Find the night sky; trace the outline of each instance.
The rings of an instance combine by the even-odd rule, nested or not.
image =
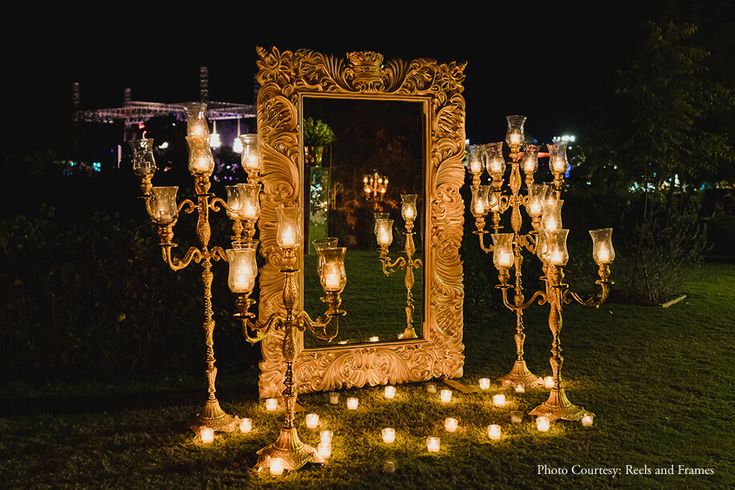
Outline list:
[[[539,8],[516,1],[503,8],[493,6],[494,16],[485,16],[454,3],[429,16],[428,5],[402,12],[387,4],[371,4],[364,18],[358,11],[369,7],[355,4],[347,14],[336,8],[337,20],[318,15],[286,15],[288,9],[274,5],[270,12],[228,10],[224,5],[205,5],[199,18],[196,11],[156,12],[146,9],[84,14],[84,20],[60,21],[49,11],[22,35],[4,33],[7,96],[18,146],[51,147],[63,156],[69,147],[71,131],[71,84],[80,81],[82,108],[121,106],[124,87],[132,87],[134,100],[171,101],[195,100],[198,96],[199,65],[209,66],[210,99],[252,103],[256,45],[276,46],[282,49],[309,48],[342,56],[347,50],[377,50],[389,58],[431,57],[441,61],[466,60],[467,137],[478,142],[502,139],[505,131],[505,114],[527,114],[526,131],[544,141],[564,132],[582,133],[600,117],[603,104],[613,95],[616,71],[626,64],[642,36],[641,21],[661,15],[658,6],[640,6],[635,10],[624,10],[615,3],[569,5],[559,1]],[[677,2],[663,2],[675,12]]]

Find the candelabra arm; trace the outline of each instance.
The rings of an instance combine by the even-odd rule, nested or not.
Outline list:
[[[225,262],[228,262],[227,257],[225,252],[223,248],[219,246],[214,246],[211,250],[210,254],[213,261],[217,261],[221,260]]]
[[[584,306],[597,308],[598,307],[605,303],[609,295],[609,287],[610,283],[609,278],[610,274],[609,265],[604,264],[599,266],[598,272],[600,277],[601,278],[594,283],[600,286],[599,296],[593,295],[586,299],[584,299],[576,293],[568,289],[564,291],[563,298],[564,302],[568,304],[573,300]]]
[[[209,208],[214,212],[219,212],[222,208],[232,214],[237,215],[238,211],[234,209],[227,205],[227,204],[222,198],[218,197],[213,197],[209,203]]]
[[[527,234],[518,236],[518,242],[520,246],[521,246],[531,254],[535,254],[537,249],[538,240],[537,235],[532,233]]]
[[[388,254],[387,247],[381,247],[380,255],[379,259],[381,262],[384,275],[389,276],[395,273],[399,270],[402,270],[406,267],[407,263],[406,259],[403,257],[399,257],[394,261],[390,258]]]
[[[194,212],[198,207],[199,206],[192,201],[193,200],[188,199],[184,199],[178,206],[178,211],[179,213],[183,210],[186,214],[190,214]]]
[[[169,244],[161,244],[163,261],[174,271],[178,271],[187,268],[192,261],[199,263],[202,259],[202,252],[196,247],[190,247],[182,259],[179,259],[173,256],[172,249],[175,245]]]
[[[477,230],[472,233],[477,235],[481,250],[486,253],[492,253],[494,249],[492,245],[485,245],[484,236],[488,234],[486,231],[482,230]]]

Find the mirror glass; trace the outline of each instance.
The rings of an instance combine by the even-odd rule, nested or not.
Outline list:
[[[411,292],[413,305],[412,322],[417,338],[423,335],[425,294],[424,287],[424,230],[426,223],[425,190],[426,133],[425,102],[413,101],[303,97],[302,102],[303,182],[304,190],[304,308],[314,319],[324,311],[325,305],[320,300],[322,291],[317,274],[314,240],[335,237],[348,249],[345,259],[347,283],[343,296],[343,307],[349,312],[340,322],[340,333],[330,344],[304,335],[305,348],[316,348],[330,345],[396,341],[404,338],[407,324],[406,268],[397,268],[389,277],[384,274],[375,232],[375,213],[386,213],[393,222],[393,240],[388,252],[392,263],[405,255],[406,227],[401,211],[403,194],[417,194],[413,239],[415,247],[413,258],[421,260],[421,267],[412,268],[414,282]]]

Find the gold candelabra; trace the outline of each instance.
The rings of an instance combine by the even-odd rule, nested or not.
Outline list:
[[[382,265],[382,270],[385,276],[389,276],[400,270],[405,270],[404,281],[406,289],[406,304],[405,308],[406,320],[406,325],[401,339],[412,339],[417,337],[413,324],[413,315],[414,307],[412,289],[414,285],[414,269],[422,268],[422,260],[413,258],[416,251],[413,236],[414,221],[417,215],[416,194],[404,194],[401,196],[402,202],[401,213],[405,223],[405,244],[404,249],[405,257],[398,257],[394,262],[389,256],[389,248],[393,240],[393,220],[389,218],[388,213],[375,213],[375,227],[376,239],[380,249],[379,259]]]
[[[278,216],[277,241],[283,252],[284,267],[280,270],[284,274],[283,299],[285,315],[274,313],[262,324],[257,324],[254,314],[249,311],[254,302],[250,297],[257,272],[255,260],[255,243],[240,249],[228,250],[230,256],[229,286],[236,295],[236,318],[240,319],[245,339],[252,344],[262,341],[270,332],[283,331],[282,351],[286,364],[283,397],[285,408],[284,422],[276,441],[258,451],[259,458],[256,467],[260,470],[267,469],[275,458],[280,458],[285,469],[294,471],[309,463],[323,463],[324,461],[315,448],[300,441],[294,421],[297,392],[293,376],[293,363],[298,353],[295,334],[307,330],[318,339],[331,341],[339,334],[339,318],[347,313],[341,309],[341,295],[346,283],[346,274],[344,266],[345,247],[328,246],[318,247],[318,272],[325,295],[320,299],[328,305],[325,313],[313,321],[306,311],[296,309],[299,301],[298,273],[296,251],[301,241],[299,209],[294,205],[286,206],[282,205],[277,210]],[[328,327],[333,321],[336,327],[333,333],[328,333]]]
[[[215,325],[212,307],[212,263],[220,260],[227,261],[227,255],[220,246],[210,246],[211,231],[210,213],[226,209],[228,215],[233,222],[233,244],[241,243],[243,232],[248,240],[254,235],[254,223],[259,212],[258,198],[259,184],[240,184],[228,187],[228,203],[210,193],[210,180],[214,167],[214,160],[211,152],[209,129],[205,116],[207,104],[201,103],[187,104],[187,142],[189,149],[188,169],[193,178],[196,200],[185,199],[177,203],[177,186],[152,186],[152,180],[156,169],[152,139],[146,138],[132,141],[133,157],[133,170],[140,180],[140,185],[147,212],[157,228],[163,260],[173,271],[180,271],[194,262],[202,266],[201,276],[204,302],[203,321],[206,349],[206,375],[208,383],[208,396],[202,409],[197,416],[187,422],[187,426],[195,431],[200,427],[208,427],[218,431],[234,431],[240,419],[223,411],[216,397],[216,372],[213,336]],[[182,210],[187,214],[197,213],[196,235],[199,245],[190,247],[182,258],[174,257],[173,249],[178,246],[174,241],[174,228]],[[246,149],[243,153],[243,163],[250,156]],[[248,135],[243,135],[242,141],[247,144]]]
[[[383,176],[376,171],[374,173],[365,175],[363,179],[363,190],[367,201],[372,201],[375,210],[377,210],[387,191],[389,180],[387,176]]]
[[[579,420],[588,412],[584,408],[573,405],[568,399],[562,385],[562,371],[563,361],[560,336],[562,325],[563,305],[575,300],[583,305],[599,307],[608,297],[610,265],[616,256],[611,242],[612,228],[589,231],[593,241],[593,257],[598,266],[599,279],[595,282],[600,288],[599,295],[584,299],[572,291],[564,280],[564,267],[569,259],[566,242],[568,230],[562,228],[561,210],[563,202],[560,198],[564,174],[568,167],[565,144],[549,145],[549,166],[554,177],[553,186],[539,186],[533,183],[533,174],[537,168],[538,147],[527,145],[522,155],[519,149],[523,140],[524,116],[509,116],[506,141],[510,147],[512,166],[509,184],[511,192],[509,196],[501,195],[502,181],[505,165],[502,155],[502,143],[495,143],[485,148],[485,164],[492,178],[492,186],[481,186],[482,160],[478,165],[478,148],[468,149],[468,167],[473,176],[472,212],[476,219],[476,226],[482,249],[493,254],[493,261],[497,270],[504,306],[516,313],[516,332],[517,360],[512,371],[501,379],[511,382],[539,379],[529,373],[522,358],[524,335],[521,312],[535,303],[549,305],[548,325],[552,334],[551,365],[554,382],[548,400],[532,410],[531,415],[543,415],[553,419]],[[542,262],[544,288],[534,292],[527,301],[523,293],[521,277],[522,254],[525,251],[536,254]],[[493,212],[493,245],[486,246],[483,239],[486,214]],[[511,207],[511,233],[500,233],[500,214]],[[521,205],[532,219],[530,232],[521,235]],[[521,157],[528,191],[526,197],[519,194]],[[514,284],[509,284],[511,267],[515,276]],[[514,290],[513,300],[509,300],[509,288]]]

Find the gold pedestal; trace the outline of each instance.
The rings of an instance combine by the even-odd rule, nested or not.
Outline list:
[[[582,419],[585,414],[595,415],[583,408],[572,404],[568,399],[563,388],[551,390],[548,400],[535,408],[530,413],[530,415],[539,416],[546,416],[552,421],[562,419],[564,420],[577,421]]]
[[[500,383],[505,386],[510,385],[515,386],[520,384],[527,388],[531,388],[539,386],[543,384],[543,378],[538,377],[532,373],[530,371],[527,367],[525,360],[516,360],[512,369],[509,373],[499,378]]]
[[[290,471],[294,471],[299,469],[308,463],[317,463],[322,464],[326,461],[320,456],[315,448],[302,442],[299,438],[296,428],[287,428],[283,427],[277,440],[273,443],[261,449],[257,453],[259,456],[256,466],[259,472],[270,468],[271,459],[276,458],[282,458],[284,469]]]
[[[211,428],[215,431],[224,432],[232,432],[238,429],[240,419],[236,416],[228,414],[221,408],[217,399],[209,399],[205,404],[201,412],[195,417],[185,422],[185,426],[190,429],[196,432],[200,427],[207,427]]]

